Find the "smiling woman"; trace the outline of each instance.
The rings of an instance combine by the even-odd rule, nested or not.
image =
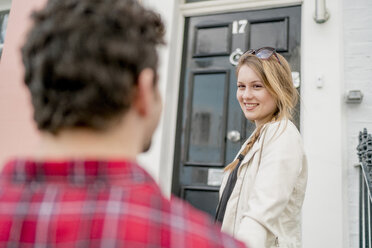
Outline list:
[[[248,247],[301,247],[301,230],[300,215],[307,182],[307,164],[301,137],[296,127],[291,121],[293,110],[297,101],[297,92],[292,83],[291,71],[287,61],[272,48],[267,47],[256,50],[250,50],[241,56],[237,68],[237,89],[236,96],[240,106],[246,118],[255,123],[256,128],[252,135],[244,144],[233,162],[225,168],[226,173],[223,180],[220,191],[220,199],[217,209],[216,220],[222,223],[222,230],[233,235],[245,242]]]

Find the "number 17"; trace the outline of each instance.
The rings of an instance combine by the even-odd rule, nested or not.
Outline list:
[[[238,33],[240,34],[245,33],[245,28],[248,22],[247,20],[238,20],[240,21],[235,21],[233,22],[232,33],[234,34],[238,34]]]

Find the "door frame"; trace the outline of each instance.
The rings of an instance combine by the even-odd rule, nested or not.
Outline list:
[[[185,18],[194,16],[224,13],[284,7],[302,5],[304,0],[216,0],[194,3],[185,3],[185,0],[178,0],[176,4],[172,29],[170,30],[170,37],[172,37],[172,41],[170,44],[169,61],[167,73],[166,88],[167,93],[164,97],[163,119],[162,123],[163,127],[160,157],[160,163],[161,179],[158,181],[165,195],[170,196],[171,192],[173,177],[174,156],[176,141],[177,120],[179,108],[179,98],[180,82],[182,77],[181,72],[182,58],[184,42],[184,32]]]
[[[301,5],[303,2],[303,0],[216,0],[208,1],[193,3],[185,3],[184,4],[185,0],[179,0],[180,4],[179,9],[180,13],[183,17],[187,17],[199,15],[215,14],[232,12],[237,11],[242,11],[264,9],[284,7],[288,7],[296,5]]]

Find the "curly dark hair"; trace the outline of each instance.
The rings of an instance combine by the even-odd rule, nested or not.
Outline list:
[[[31,92],[32,102],[34,109],[34,118],[40,130],[56,134],[63,128],[86,127],[98,130],[104,130],[113,120],[126,112],[131,105],[133,92],[140,72],[145,68],[152,68],[156,74],[158,63],[157,46],[164,43],[164,25],[159,15],[152,11],[146,9],[135,0],[49,0],[47,4],[43,9],[32,14],[34,25],[30,31],[22,49],[23,61],[25,68],[25,82]]]

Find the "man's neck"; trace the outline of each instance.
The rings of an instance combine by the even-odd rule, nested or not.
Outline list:
[[[131,125],[124,127],[118,126],[109,130],[99,132],[88,129],[76,129],[62,130],[56,135],[45,133],[42,134],[40,145],[36,157],[43,159],[60,159],[79,158],[102,159],[124,159],[135,160],[137,156],[143,150],[143,138],[140,132],[134,130]]]

